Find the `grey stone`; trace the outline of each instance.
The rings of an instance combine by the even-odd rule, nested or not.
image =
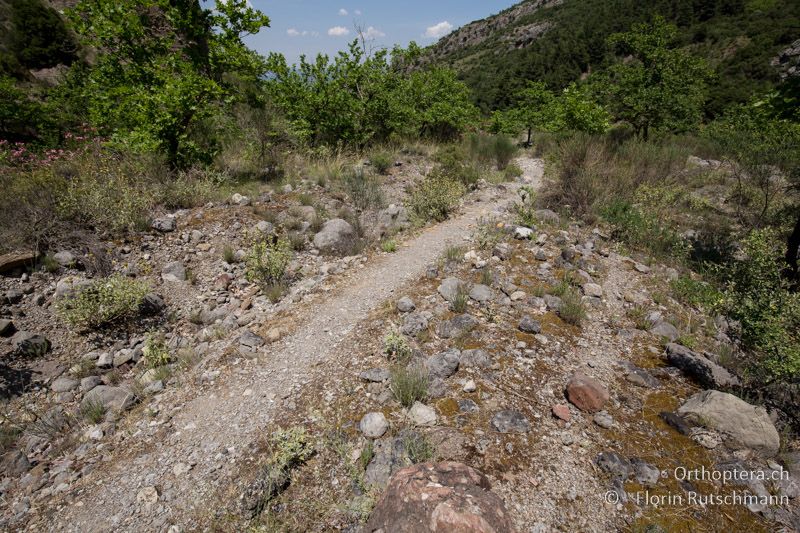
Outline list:
[[[547,294],[543,296],[543,297],[548,309],[556,311],[560,310],[562,303],[561,298],[557,296]]]
[[[4,337],[8,337],[14,334],[16,330],[16,328],[11,320],[7,319],[0,319],[0,336]]]
[[[258,222],[255,226],[255,230],[260,233],[264,235],[272,235],[274,232],[274,225],[267,221],[262,221]]]
[[[603,290],[601,286],[595,283],[585,283],[582,287],[585,295],[591,297],[601,298],[603,295]]]
[[[459,367],[460,361],[460,351],[456,349],[450,349],[431,356],[425,361],[425,365],[431,377],[445,379],[456,373]]]
[[[79,386],[79,382],[75,379],[67,377],[58,377],[51,385],[51,389],[53,392],[60,393],[71,391],[75,389]]]
[[[0,471],[3,475],[15,477],[20,475],[30,470],[32,467],[26,455],[21,450],[16,450],[5,453],[0,462]]]
[[[98,376],[89,376],[81,379],[80,386],[80,390],[85,393],[102,384],[102,379]]]
[[[162,298],[156,294],[152,293],[148,293],[143,299],[139,308],[140,312],[145,315],[152,316],[159,314],[166,309],[166,305]]]
[[[492,362],[488,353],[482,349],[471,349],[461,352],[460,361],[460,366],[468,367],[487,368],[491,366]]]
[[[360,431],[368,438],[379,438],[388,430],[389,424],[382,412],[371,412],[364,415],[359,424]]]
[[[171,262],[162,267],[161,279],[167,282],[181,282],[187,279],[186,269],[182,263],[177,261],[175,262]]]
[[[653,334],[660,337],[667,338],[670,342],[674,342],[676,340],[680,337],[680,332],[671,323],[661,320],[654,324],[649,331]]]
[[[468,333],[478,325],[478,320],[468,314],[460,314],[447,321],[442,322],[438,325],[437,332],[438,336],[444,339],[458,337],[467,333]]]
[[[397,310],[402,313],[405,313],[413,311],[417,308],[415,304],[409,297],[401,297],[396,303]]]
[[[24,331],[18,331],[11,339],[12,344],[19,355],[30,357],[34,357],[41,356],[49,352],[51,348],[51,344],[49,340],[42,335]]]
[[[417,401],[411,407],[408,412],[408,416],[415,425],[420,426],[428,426],[435,425],[437,418],[435,411],[430,407]]]
[[[627,480],[633,472],[633,467],[630,461],[627,459],[614,452],[603,452],[598,455],[595,461],[598,466],[614,478],[620,479],[623,481]]]
[[[379,487],[385,487],[391,475],[398,470],[411,464],[406,447],[407,440],[415,437],[417,433],[406,430],[396,437],[384,438],[375,441],[373,447],[373,457],[366,469],[364,476],[364,481],[368,486]]]
[[[358,238],[354,228],[346,221],[342,219],[331,219],[326,222],[321,231],[314,236],[313,242],[315,247],[321,252],[326,254],[341,255],[346,255],[352,252]]]
[[[80,291],[92,285],[91,281],[78,277],[68,276],[60,279],[56,284],[56,288],[55,295],[56,299],[66,298],[76,296]]]
[[[678,344],[670,343],[666,347],[667,360],[669,364],[678,368],[704,386],[710,388],[725,388],[734,387],[740,385],[739,379],[731,374],[724,368],[701,355],[694,352],[688,348]]]
[[[236,205],[243,206],[247,206],[251,204],[250,198],[239,193],[235,193],[231,196],[230,203]]]
[[[501,433],[526,433],[530,431],[530,423],[526,417],[517,411],[509,410],[504,410],[497,413],[492,417],[491,422],[492,427],[497,431]]]
[[[633,475],[640,484],[652,486],[657,484],[661,476],[661,473],[659,469],[639,458],[632,458],[630,462],[631,462],[633,469]]]
[[[730,394],[713,390],[709,390],[692,395],[678,410],[678,414],[694,425],[717,431],[723,438],[727,446],[732,449],[752,449],[766,457],[771,457],[777,454],[780,447],[780,437],[772,421],[764,408],[754,406]]]
[[[558,223],[560,219],[559,215],[553,211],[548,209],[542,209],[534,211],[534,216],[538,219],[545,222],[554,223]]]
[[[479,409],[478,405],[471,399],[463,399],[458,401],[459,411],[463,413],[476,413]]]
[[[101,368],[110,368],[113,364],[113,355],[109,352],[103,352],[98,356],[96,363],[96,367]]]
[[[240,345],[247,347],[247,348],[254,349],[264,345],[266,341],[260,336],[251,331],[247,330],[240,336],[239,341]]]
[[[380,383],[390,380],[390,373],[388,370],[381,368],[372,368],[374,369],[367,370],[360,373],[359,376],[362,379],[369,382]]]
[[[541,333],[541,324],[529,316],[527,315],[523,317],[518,326],[520,330],[526,333],[535,334]]]
[[[5,294],[5,302],[9,304],[14,304],[18,303],[22,300],[24,296],[23,292],[16,289],[9,289]]]
[[[600,411],[594,415],[593,420],[595,424],[605,429],[610,429],[613,425],[613,419],[611,415],[605,411]]]
[[[101,385],[92,389],[85,395],[81,405],[84,410],[93,404],[98,403],[103,405],[106,410],[123,411],[127,409],[135,403],[135,396],[128,390],[122,387]]]
[[[427,328],[429,323],[428,318],[425,314],[419,313],[409,313],[405,318],[401,327],[401,333],[411,336],[416,336]]]
[[[118,367],[123,365],[134,361],[134,351],[130,349],[123,349],[118,352],[114,355],[113,362],[113,366]]]
[[[514,229],[513,235],[515,239],[522,240],[527,240],[531,238],[534,234],[534,230],[530,228],[526,227],[519,226]]]
[[[459,291],[466,291],[466,284],[457,278],[449,277],[444,279],[437,289],[439,294],[446,300],[452,303],[456,298]]]
[[[160,232],[166,233],[175,231],[177,226],[176,219],[172,217],[167,216],[154,219],[152,223],[152,228]]]
[[[53,259],[60,265],[64,267],[74,267],[77,263],[77,259],[75,255],[68,251],[61,251],[53,254]]]
[[[490,301],[494,299],[494,294],[491,288],[485,285],[477,284],[472,287],[469,294],[470,298],[480,303],[485,303]]]

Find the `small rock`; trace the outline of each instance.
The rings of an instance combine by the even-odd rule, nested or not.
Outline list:
[[[382,412],[371,412],[364,415],[359,424],[359,428],[364,435],[369,438],[379,438],[388,430],[389,424]]]
[[[526,227],[519,226],[514,229],[514,238],[520,240],[527,240],[531,238],[534,233],[534,230]]]
[[[463,391],[469,393],[475,392],[477,390],[477,386],[474,380],[469,380],[464,384],[463,389]]]
[[[482,349],[471,349],[461,352],[460,361],[460,366],[467,367],[487,368],[491,366],[492,362],[488,352]]]
[[[430,407],[417,401],[411,407],[408,412],[408,416],[415,425],[420,426],[428,426],[435,425],[437,418],[435,411]]]
[[[253,349],[263,346],[267,342],[263,338],[249,330],[246,330],[239,339],[239,344],[248,348]]]
[[[557,418],[565,422],[569,422],[571,418],[571,414],[568,405],[562,404],[557,404],[552,407],[552,414]]]
[[[596,412],[601,410],[608,399],[609,395],[605,388],[596,380],[585,375],[583,373],[577,372],[572,376],[567,385],[566,390],[566,395],[568,400],[581,410],[589,412]]]
[[[82,379],[80,383],[80,390],[85,393],[102,384],[102,379],[98,376],[89,376]]]
[[[675,326],[668,322],[663,320],[661,320],[654,323],[654,324],[649,331],[656,336],[666,338],[672,343],[680,337],[680,333]]]
[[[485,303],[490,301],[494,298],[493,291],[487,285],[477,284],[472,287],[469,294],[470,298],[480,303]]]
[[[75,379],[67,377],[58,377],[51,385],[51,389],[53,392],[60,393],[71,391],[75,389],[79,386],[79,382]]]
[[[603,295],[603,290],[601,286],[597,284],[593,283],[587,283],[582,286],[585,295],[591,297],[601,298]]]
[[[380,368],[372,368],[374,369],[367,370],[360,373],[359,376],[362,379],[369,382],[380,383],[390,380],[390,373],[388,370]]]
[[[230,202],[234,205],[245,206],[250,205],[251,201],[249,197],[242,195],[238,193],[234,193],[231,197]]]
[[[415,336],[428,328],[429,321],[427,316],[422,313],[408,313],[406,316],[401,327],[400,332],[403,334],[411,336]]]
[[[12,344],[19,355],[31,357],[36,357],[41,356],[49,352],[51,348],[51,344],[49,340],[42,335],[24,331],[18,331],[11,339]]]
[[[14,450],[4,454],[0,463],[0,472],[6,476],[18,476],[30,470],[32,467],[26,455],[21,450]]]
[[[181,282],[186,281],[187,277],[186,269],[182,263],[177,261],[166,264],[162,269],[161,278],[166,282]]]
[[[460,351],[456,349],[450,349],[432,356],[425,361],[425,365],[431,377],[436,378],[445,379],[456,373],[460,364]]]
[[[455,300],[458,293],[465,290],[465,284],[459,278],[449,277],[442,281],[437,290],[440,295],[446,300],[452,303]]]
[[[497,413],[492,417],[491,422],[492,427],[497,431],[501,433],[526,433],[530,431],[530,423],[526,417],[517,411],[509,410],[504,410]]]
[[[77,264],[77,260],[74,254],[68,251],[59,251],[53,255],[53,259],[61,266],[67,268],[71,268]]]
[[[613,425],[613,420],[612,416],[605,411],[600,411],[594,415],[593,420],[595,424],[605,429],[610,429]]]
[[[5,337],[10,337],[16,332],[16,328],[11,320],[7,319],[0,319],[0,336]]]
[[[520,330],[526,333],[535,334],[539,334],[541,331],[541,324],[529,316],[527,315],[523,317],[518,326]]]
[[[437,334],[440,338],[447,339],[457,337],[459,337],[468,333],[478,325],[478,320],[468,314],[460,314],[447,321],[440,322],[437,328]]]
[[[142,489],[137,493],[137,503],[144,505],[152,505],[158,502],[159,496],[158,490],[154,486],[150,486]]]
[[[408,297],[401,297],[396,303],[397,310],[402,313],[407,313],[415,310],[416,306],[412,300]]]
[[[160,232],[164,233],[176,231],[175,230],[177,226],[176,219],[173,217],[161,217],[153,220],[152,224],[152,228]]]

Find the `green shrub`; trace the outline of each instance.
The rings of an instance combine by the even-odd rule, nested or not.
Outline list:
[[[402,362],[404,362],[408,360],[412,354],[412,350],[408,342],[404,336],[395,331],[391,331],[384,339],[383,347],[383,351],[386,356]]]
[[[646,250],[656,256],[670,256],[682,259],[687,257],[690,249],[689,243],[677,233],[667,221],[655,214],[642,209],[625,201],[615,201],[603,208],[601,212],[603,217],[614,226],[613,237],[634,247]]]
[[[69,324],[85,329],[93,329],[132,319],[138,315],[140,306],[149,290],[145,282],[128,278],[120,275],[115,275],[94,282],[74,295],[65,297],[57,303],[57,308],[60,314]]]
[[[750,233],[743,241],[744,260],[734,262],[722,271],[726,281],[722,297],[717,309],[740,324],[740,339],[743,347],[752,354],[747,363],[747,368],[752,378],[761,383],[795,379],[800,375],[800,293],[793,291],[781,274],[783,266],[781,242],[775,230],[758,230]]]
[[[434,160],[438,163],[433,170],[432,174],[458,182],[467,187],[474,185],[481,178],[481,171],[475,163],[474,154],[469,153],[463,146],[452,144],[443,147],[439,149]]]
[[[236,262],[235,255],[235,251],[231,245],[227,244],[223,246],[222,256],[223,260],[227,263],[232,264]]]
[[[534,228],[538,220],[535,213],[536,190],[529,186],[522,186],[518,192],[520,198],[520,202],[516,202],[513,207],[516,217],[515,221],[518,225]]]
[[[647,309],[641,306],[635,306],[626,312],[627,317],[633,321],[636,328],[642,330],[648,330],[652,325],[647,318],[648,313]]]
[[[707,310],[711,310],[717,306],[721,297],[721,293],[713,286],[707,282],[694,279],[688,276],[681,276],[669,282],[671,289],[676,298],[683,303]]]
[[[104,419],[107,411],[105,406],[101,401],[97,400],[86,399],[81,403],[80,412],[82,417],[93,424],[100,424]]]
[[[459,285],[456,291],[456,293],[451,304],[451,308],[454,312],[458,313],[462,313],[466,310],[469,299],[469,293],[463,285]]]
[[[413,214],[419,222],[425,223],[431,220],[441,222],[447,219],[456,208],[460,199],[465,192],[463,185],[452,179],[433,173],[416,186],[411,192],[408,204]]]
[[[164,340],[163,335],[155,334],[148,334],[142,352],[145,365],[150,368],[158,368],[167,365],[172,359],[170,352]]]
[[[561,299],[562,301],[559,307],[558,313],[561,319],[569,324],[577,326],[581,326],[582,322],[586,319],[586,310],[580,294],[574,289],[571,288],[562,294]]]
[[[436,447],[428,438],[415,432],[411,432],[404,435],[403,441],[403,445],[407,453],[409,458],[413,464],[419,464],[433,459],[436,453]]]
[[[469,138],[469,148],[471,156],[484,166],[495,165],[498,170],[504,170],[515,156],[518,150],[516,146],[510,138],[504,135],[473,134]]]
[[[287,267],[293,256],[291,242],[285,237],[269,237],[258,239],[251,247],[246,258],[246,275],[248,280],[264,287],[279,285],[283,281]]]
[[[385,175],[391,167],[393,163],[393,160],[391,154],[384,152],[378,152],[373,154],[370,158],[370,163],[373,167],[380,174]]]
[[[511,162],[513,163],[508,164],[503,171],[503,176],[506,181],[512,181],[517,178],[523,175],[523,170],[518,164]]]
[[[428,395],[429,376],[427,371],[424,367],[415,366],[411,367],[399,367],[392,370],[391,375],[391,383],[390,388],[396,399],[405,407],[411,407],[415,401],[420,401],[426,399]]]
[[[463,246],[455,245],[447,245],[443,254],[444,260],[449,263],[458,263],[462,262],[466,251]]]
[[[385,201],[380,182],[375,178],[367,175],[362,167],[355,167],[343,175],[342,182],[345,190],[350,197],[352,204],[359,210],[364,210],[383,207]]]
[[[392,253],[396,252],[397,248],[397,242],[393,239],[389,239],[381,241],[380,246],[382,251],[388,253]]]

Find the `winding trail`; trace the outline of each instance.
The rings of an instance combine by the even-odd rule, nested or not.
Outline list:
[[[28,530],[87,531],[187,531],[192,529],[191,517],[204,510],[214,492],[229,483],[237,458],[249,453],[248,446],[256,440],[278,410],[291,404],[293,393],[310,382],[309,375],[312,368],[320,369],[338,350],[345,349],[351,332],[375,309],[425,273],[426,266],[437,260],[449,244],[459,243],[474,229],[480,218],[502,209],[515,200],[519,182],[477,192],[478,201],[467,205],[457,217],[428,228],[402,245],[396,253],[377,257],[355,272],[334,290],[324,295],[317,306],[301,306],[293,320],[298,326],[283,340],[261,348],[258,360],[229,365],[216,381],[175,393],[162,395],[158,412],[172,414],[166,420],[132,428],[131,435],[99,462],[96,469],[74,484],[61,499],[37,515],[39,520],[28,524]],[[541,185],[543,168],[541,160],[521,159],[517,161],[525,173],[520,181],[536,188]],[[156,500],[153,487],[159,492]]]

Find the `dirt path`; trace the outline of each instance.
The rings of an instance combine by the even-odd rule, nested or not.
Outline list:
[[[31,523],[29,528],[65,531],[186,531],[185,518],[201,511],[215,490],[227,483],[238,459],[248,454],[248,447],[268,425],[274,409],[293,408],[292,394],[311,381],[311,370],[324,364],[339,350],[346,349],[348,336],[369,313],[389,299],[407,284],[423,275],[427,265],[436,261],[449,244],[459,243],[470,233],[480,218],[514,201],[519,183],[476,192],[478,201],[467,205],[459,216],[427,229],[400,247],[396,253],[383,256],[369,262],[314,307],[306,306],[293,321],[300,326],[282,341],[264,347],[257,361],[235,361],[225,366],[211,383],[199,377],[200,388],[181,392],[187,398],[182,402],[173,396],[165,396],[152,422],[146,420],[133,425],[130,436],[105,457],[102,463],[64,495],[60,508],[38,515],[49,524]],[[537,187],[541,184],[542,166],[541,160],[521,159],[517,161],[524,170],[523,182]]]

